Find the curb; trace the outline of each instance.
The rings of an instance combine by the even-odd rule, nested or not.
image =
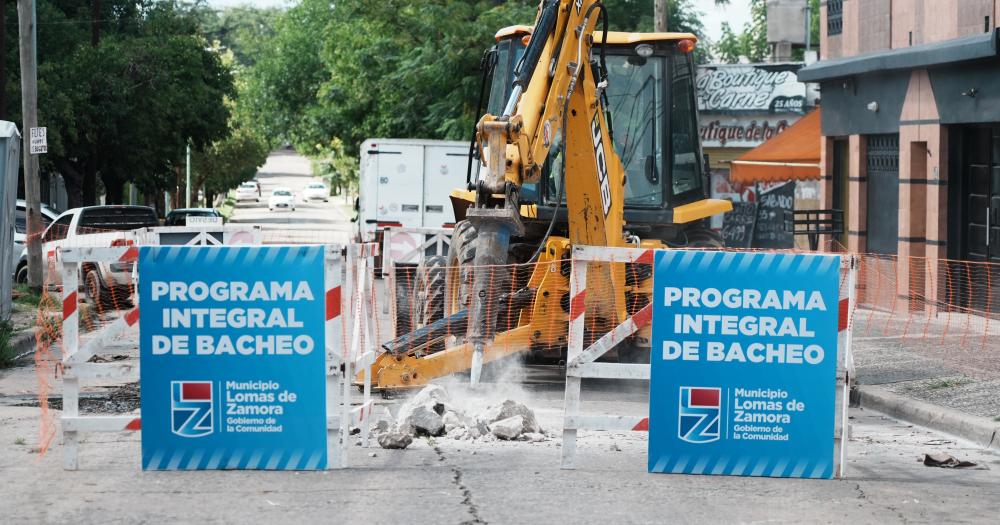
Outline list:
[[[34,361],[33,355],[36,345],[36,330],[32,328],[24,331],[19,332],[12,337],[10,344],[15,356],[19,356],[23,354],[29,354],[14,361],[15,366],[29,363]]]
[[[952,409],[900,395],[878,386],[857,386],[860,405],[864,408],[881,412],[892,417],[968,440],[986,449],[1000,451],[1000,422],[991,421],[987,418],[972,415]]]

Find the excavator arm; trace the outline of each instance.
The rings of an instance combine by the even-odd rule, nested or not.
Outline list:
[[[519,214],[518,194],[523,183],[538,182],[544,162],[559,139],[563,142],[560,198],[565,190],[569,235],[571,244],[607,246],[622,246],[624,169],[612,145],[601,95],[606,84],[604,61],[592,56],[593,37],[599,19],[603,22],[603,34],[607,34],[607,15],[602,3],[595,0],[542,0],[531,39],[516,69],[512,92],[501,115],[484,115],[477,124],[477,140],[486,168],[477,184],[476,204],[467,211],[467,217],[477,230],[474,285],[468,320],[468,340],[472,348],[471,382],[478,383],[485,348],[492,343],[496,328],[496,307],[505,283],[499,283],[496,269],[506,264],[510,238],[524,233]],[[595,305],[599,315],[614,317],[624,309],[621,297]],[[610,278],[609,268],[593,270],[591,279]]]

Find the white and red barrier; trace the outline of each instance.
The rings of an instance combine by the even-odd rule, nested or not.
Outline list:
[[[386,282],[385,291],[385,301],[383,305],[383,313],[388,313],[392,319],[396,319],[397,284],[396,263],[405,263],[414,265],[424,260],[429,251],[435,256],[446,256],[451,242],[451,237],[454,230],[450,228],[425,228],[389,227],[383,230],[382,247],[382,264],[381,273]],[[400,335],[393,333],[393,337]]]
[[[360,427],[365,446],[369,438],[367,422],[373,413],[370,368],[375,359],[374,320],[370,313],[374,263],[379,248],[375,243],[344,246],[326,245],[324,267],[327,394],[327,437],[330,469],[348,467],[348,439],[351,427]],[[138,296],[134,298],[135,305],[91,335],[85,344],[80,345],[79,270],[82,263],[137,263],[138,249],[135,245],[105,248],[62,247],[57,254],[61,274],[63,311],[62,334],[63,409],[60,420],[64,446],[64,469],[78,469],[79,433],[141,431],[141,415],[122,415],[82,416],[79,410],[80,380],[138,382],[140,367],[136,361],[89,362],[115,338],[130,330],[138,330],[139,313]],[[363,398],[357,407],[352,402],[355,369],[363,373]],[[133,281],[141,277],[134,269]]]
[[[583,378],[595,378],[637,380],[650,380],[650,364],[626,364],[596,361],[652,321],[652,304],[648,304],[585,348],[584,343],[588,264],[593,263],[614,263],[653,264],[655,250],[638,248],[617,248],[578,246],[573,249],[570,292],[569,324],[561,467],[574,470],[576,461],[577,430],[624,431],[649,431],[649,416],[594,414],[581,413],[581,383]],[[854,375],[853,355],[851,351],[850,316],[854,311],[857,257],[844,255],[841,261],[838,336],[838,356],[836,390],[836,421],[834,426],[835,476],[842,477],[845,464],[848,434],[848,398],[850,385]]]
[[[61,274],[63,306],[62,337],[63,405],[61,420],[64,450],[64,469],[77,470],[78,464],[79,432],[108,432],[135,431],[141,429],[141,418],[132,415],[114,416],[80,416],[79,409],[80,379],[139,381],[139,365],[127,362],[94,363],[89,360],[114,338],[127,330],[135,328],[139,318],[139,307],[136,300],[135,306],[101,329],[84,345],[80,346],[79,315],[79,268],[82,263],[136,263],[139,251],[134,245],[104,248],[60,248],[56,256]]]

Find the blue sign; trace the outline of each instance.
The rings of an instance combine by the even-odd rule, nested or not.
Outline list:
[[[656,252],[654,274],[648,467],[649,472],[783,477],[832,478],[834,470],[835,391],[838,354],[838,330],[840,257],[835,255],[670,251]]]
[[[327,463],[326,418],[324,251],[321,246],[299,247],[148,246],[139,250],[140,343],[142,426],[142,467],[151,470],[232,469],[324,469]]]

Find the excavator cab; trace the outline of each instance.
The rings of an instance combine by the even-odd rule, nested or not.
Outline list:
[[[694,35],[682,33],[648,33],[596,32],[594,36],[594,53],[604,45],[609,79],[605,99],[613,142],[625,169],[624,211],[627,230],[645,239],[654,239],[673,247],[723,247],[722,238],[707,226],[706,218],[731,210],[730,202],[708,198],[709,181],[699,139],[695,90]],[[485,113],[499,114],[510,95],[515,66],[523,54],[532,31],[531,26],[510,26],[495,33],[497,42],[484,59],[484,85],[490,85]],[[523,214],[528,231],[548,225],[553,213],[566,213],[558,204],[561,151],[554,148],[547,160],[539,183],[523,185],[520,192]],[[471,192],[457,191],[452,194],[457,217],[462,217],[473,196]]]

